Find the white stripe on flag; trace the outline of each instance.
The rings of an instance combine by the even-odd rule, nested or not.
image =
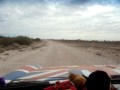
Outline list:
[[[87,78],[91,73],[91,72],[87,70],[81,70],[81,71]]]
[[[11,82],[11,80],[5,80],[6,85],[7,84]]]
[[[44,75],[52,73],[59,71],[61,70],[49,70],[51,71],[47,71],[42,73],[37,74],[24,77],[18,79],[28,79],[33,78]]]
[[[35,67],[30,65],[26,65],[29,67],[36,69],[39,69]]]
[[[27,73],[29,73],[29,71],[23,69],[19,69],[15,71],[21,71]]]
[[[118,73],[120,73],[120,70],[116,69],[114,69],[112,70]]]
[[[55,77],[68,73],[66,70],[65,72],[53,75],[48,77],[49,78],[38,79],[38,81],[43,81],[49,79],[51,77]]]
[[[69,73],[67,72],[69,71],[65,71],[65,72],[53,75],[54,76],[49,76],[52,77],[57,77],[61,75]]]

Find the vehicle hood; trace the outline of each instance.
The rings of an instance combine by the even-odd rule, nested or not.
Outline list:
[[[105,71],[110,75],[120,75],[120,66],[118,65],[95,65],[87,66],[89,65],[84,65],[76,66],[78,65],[72,66],[65,66],[49,67],[42,67],[39,65],[26,65],[26,66],[19,68],[19,69],[9,73],[8,74],[4,76],[5,82],[8,83],[11,81],[15,80],[30,81],[50,81],[65,80],[68,78],[69,73],[73,73],[83,75],[87,77],[88,77],[90,73],[96,70],[101,70]]]

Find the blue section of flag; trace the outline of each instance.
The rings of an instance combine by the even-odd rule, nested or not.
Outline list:
[[[28,74],[27,73],[20,71],[16,71],[12,72],[4,76],[5,80],[15,80],[16,79],[24,76]]]
[[[43,73],[43,71],[41,72],[35,72],[27,73],[20,71],[16,71],[12,72],[4,76],[5,80],[15,80],[19,78],[21,78],[27,76],[33,75],[41,73]]]

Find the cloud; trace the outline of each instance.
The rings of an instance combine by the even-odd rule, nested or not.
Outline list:
[[[120,32],[120,28],[119,24],[120,22],[119,17],[120,19],[120,7],[118,6],[113,5],[109,4],[103,5],[105,4],[98,4],[104,0],[96,0],[98,1],[92,0],[43,0],[35,0],[37,1],[31,0],[30,1],[24,0],[6,0],[5,4],[7,5],[3,4],[0,6],[0,34],[7,35],[28,35],[33,37],[48,38],[55,38],[80,39],[97,39],[101,40],[105,39],[114,40],[120,40],[120,35],[119,37]],[[117,0],[115,0],[114,3],[116,2],[117,4]],[[108,3],[108,0],[104,2]],[[110,0],[111,2],[113,4],[112,0]]]
[[[88,4],[88,3],[93,4],[91,3],[96,4],[119,4],[120,2],[119,0],[0,0],[0,3],[4,4],[9,3],[20,4],[24,4],[22,3],[26,4],[24,3],[29,4],[40,3],[38,4],[43,3],[53,3],[66,4],[73,4],[77,5]]]

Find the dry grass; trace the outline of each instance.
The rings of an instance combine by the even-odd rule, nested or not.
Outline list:
[[[0,53],[2,53],[7,50],[17,50],[15,49],[19,50],[25,48],[26,48],[36,42],[40,42],[42,40],[38,38],[34,39],[26,36],[24,36],[10,37],[0,36]]]
[[[67,44],[71,44],[72,45],[73,44],[77,46],[75,47],[81,47],[88,48],[92,47],[90,48],[101,49],[106,49],[113,50],[120,51],[120,41],[91,41],[77,40],[60,40],[60,42],[67,43]]]

